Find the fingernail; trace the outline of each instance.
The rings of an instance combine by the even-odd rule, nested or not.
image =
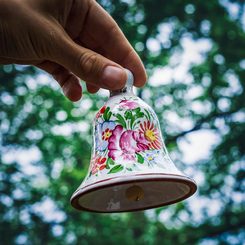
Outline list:
[[[104,69],[101,80],[101,84],[105,86],[110,89],[118,89],[122,88],[125,84],[126,80],[126,75],[124,70],[120,68],[113,66],[108,66]]]

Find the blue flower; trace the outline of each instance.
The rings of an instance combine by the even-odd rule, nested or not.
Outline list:
[[[149,165],[150,166],[152,166],[154,164],[158,164],[159,156],[159,150],[152,150],[145,152],[145,159]]]
[[[99,123],[95,128],[95,140],[96,144],[95,147],[97,151],[103,151],[107,148],[108,144],[108,141],[112,134],[112,132],[114,129],[116,125],[115,122],[111,121],[106,121],[102,123]]]

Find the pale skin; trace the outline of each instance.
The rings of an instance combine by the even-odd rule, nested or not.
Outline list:
[[[140,87],[144,85],[146,81],[146,73],[143,65],[139,57],[130,44],[116,23],[108,13],[94,0],[0,0],[0,64],[24,64],[33,65],[51,74],[61,87],[65,95],[72,101],[78,101],[82,96],[82,88],[80,83],[80,79],[85,80],[88,91],[95,94],[101,87],[110,90],[116,90],[124,87],[126,79],[126,74],[123,67],[132,71],[135,79],[134,85]]]

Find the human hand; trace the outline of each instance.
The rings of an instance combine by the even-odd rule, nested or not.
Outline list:
[[[104,9],[97,3],[93,0],[0,0],[0,64],[10,64],[10,63],[35,65],[49,73],[55,78],[62,88],[64,93],[70,100],[75,101],[79,100],[82,95],[82,89],[78,78],[80,78],[86,81],[86,85],[89,92],[94,93],[101,88],[112,90],[120,89],[124,87],[126,79],[126,74],[123,68],[124,67],[132,71],[135,79],[135,86],[143,86],[146,80],[146,75],[144,67],[140,59],[127,40],[116,23]]]

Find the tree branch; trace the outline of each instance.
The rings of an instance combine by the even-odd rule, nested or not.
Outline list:
[[[176,142],[177,139],[186,135],[187,134],[201,129],[204,123],[214,119],[219,118],[230,116],[237,111],[231,111],[227,112],[217,113],[209,114],[208,116],[197,121],[194,127],[188,130],[182,132],[176,135],[172,136],[168,136],[166,139],[166,144],[173,142]]]

